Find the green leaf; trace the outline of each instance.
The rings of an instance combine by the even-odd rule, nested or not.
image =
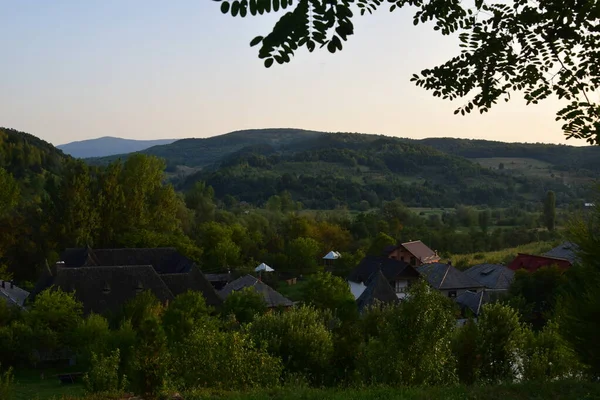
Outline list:
[[[336,44],[331,41],[327,44],[327,48],[329,52],[334,53],[336,52]]]
[[[264,64],[266,68],[270,68],[273,64],[274,63],[274,59],[272,58],[267,58],[266,60],[265,58]]]
[[[264,38],[261,36],[257,36],[250,42],[250,46],[253,47],[259,44]]]
[[[221,8],[220,6],[221,11],[223,14],[227,14],[229,12],[230,8],[230,3],[227,1],[225,1],[221,3]]]
[[[233,2],[231,6],[231,15],[235,17],[238,15],[240,8],[240,4],[237,0]]]
[[[280,6],[280,1],[278,0],[272,0],[272,5],[273,11],[277,12],[279,10]],[[283,0],[284,3],[287,0]]]

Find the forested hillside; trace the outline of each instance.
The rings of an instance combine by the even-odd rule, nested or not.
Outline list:
[[[375,135],[344,133],[329,133],[291,129],[266,129],[235,132],[205,139],[184,139],[169,145],[153,147],[142,152],[165,159],[171,181],[181,190],[186,190],[199,180],[213,187],[218,200],[228,196],[257,205],[263,205],[268,198],[285,190],[308,208],[327,209],[343,206],[358,210],[365,210],[398,198],[412,207],[452,207],[457,204],[482,205],[493,207],[515,205],[535,207],[548,190],[555,191],[559,206],[576,205],[587,200],[592,179],[600,175],[597,149],[539,144],[513,144],[478,140],[438,139],[412,140]],[[92,164],[103,165],[119,157],[87,160]]]
[[[103,157],[118,154],[130,153],[144,150],[154,146],[169,144],[175,141],[175,139],[149,140],[136,140],[113,137],[102,137],[94,139],[78,141],[73,142],[57,146],[57,148],[61,150],[65,153],[77,158]]]

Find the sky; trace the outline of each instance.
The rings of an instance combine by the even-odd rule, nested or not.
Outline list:
[[[452,113],[461,103],[438,99],[409,81],[412,74],[442,63],[460,52],[455,37],[443,37],[428,25],[413,27],[411,9],[392,12],[382,9],[375,14],[355,17],[355,34],[345,43],[343,52],[332,54],[325,49],[313,52],[300,51],[291,63],[266,69],[249,43],[254,36],[269,33],[278,15],[237,18],[220,14],[219,3],[209,0],[0,0],[0,125],[31,133],[56,145],[104,136],[145,139],[208,137],[249,128],[298,128],[335,132],[355,132],[414,138],[437,137],[475,138],[516,142],[541,142],[584,145],[584,141],[566,140],[554,115],[561,105],[557,100],[549,100],[535,106],[528,106],[520,99],[496,105],[489,113],[459,116]]]

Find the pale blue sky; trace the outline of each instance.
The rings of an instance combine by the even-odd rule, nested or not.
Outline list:
[[[275,20],[275,15],[238,19],[221,15],[218,3],[208,0],[0,0],[0,125],[32,133],[55,144],[108,135],[141,139],[206,137],[246,128],[290,127],[331,131],[347,131],[417,138],[444,136],[510,141],[538,141],[583,145],[583,141],[565,140],[554,115],[560,104],[556,101],[526,107],[522,101],[500,104],[488,114],[463,117],[452,115],[457,104],[440,100],[409,82],[411,74],[444,61],[459,51],[455,39],[441,36],[428,25],[417,27],[412,26],[411,12],[382,10],[374,15],[357,18],[355,33],[341,53],[332,55],[324,49],[310,55],[303,51],[289,64],[265,69],[248,43],[255,35],[267,33]]]

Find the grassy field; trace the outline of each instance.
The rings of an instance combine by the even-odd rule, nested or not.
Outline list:
[[[486,263],[501,264],[507,264],[515,258],[518,253],[539,254],[546,252],[559,244],[558,241],[537,242],[497,251],[489,252],[482,252],[466,254],[451,255],[450,258],[454,266],[460,269],[465,269],[473,265]]]
[[[583,400],[600,399],[600,384],[583,382],[554,382],[550,383],[533,383],[491,386],[478,386],[468,387],[464,386],[396,389],[392,388],[338,389],[324,389],[290,388],[244,392],[216,392],[205,390],[183,394],[183,400],[332,400],[508,400]],[[117,399],[113,397],[97,396],[85,396],[81,393],[68,393],[64,391],[55,393],[57,400],[100,400]],[[38,386],[33,386],[28,393],[15,399],[50,399],[53,397],[36,397],[34,391]],[[32,394],[34,397],[25,397]]]
[[[505,400],[509,399],[520,400],[530,399],[537,400],[573,400],[600,399],[600,384],[573,382],[556,382],[552,383],[535,383],[482,387],[446,387],[403,389],[381,388],[357,389],[298,389],[294,390],[290,389],[233,394],[209,395],[205,393],[193,394],[184,397],[185,400],[197,400],[201,399],[210,400],[224,399],[233,400]]]
[[[65,396],[84,396],[83,386],[80,384],[62,385],[56,376],[59,371],[45,371],[43,380],[41,376],[41,371],[17,371],[15,375],[13,395],[9,400],[44,400],[59,399]]]

